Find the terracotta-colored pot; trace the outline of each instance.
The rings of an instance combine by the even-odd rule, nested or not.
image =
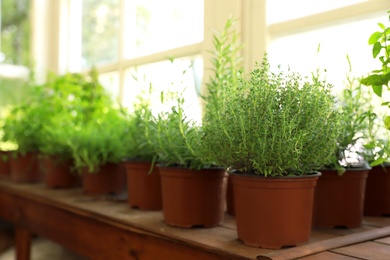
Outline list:
[[[44,174],[44,179],[47,187],[52,188],[69,188],[74,187],[78,182],[78,176],[71,172],[72,164],[72,160],[63,160],[55,156],[44,156],[40,159],[41,163],[40,165]]]
[[[93,173],[89,173],[86,168],[83,169],[82,176],[82,181],[83,191],[85,194],[96,195],[101,195],[105,194],[110,193],[118,194],[123,192],[126,186],[125,173],[119,163],[107,163],[109,164],[101,165],[97,171]]]
[[[234,196],[233,186],[231,178],[231,175],[229,175],[227,179],[227,183],[226,200],[226,212],[230,215],[234,216],[235,214]]]
[[[163,206],[163,212],[165,223],[172,226],[190,228],[195,226],[210,227],[219,225],[223,221],[226,193],[226,181],[225,183],[226,174],[225,170],[221,168],[202,169],[198,171],[177,167],[164,167],[158,166],[161,177]]]
[[[9,179],[10,173],[10,157],[12,156],[12,152],[6,151],[0,151],[0,179]]]
[[[134,208],[138,208],[142,210],[162,210],[161,182],[157,167],[154,165],[152,172],[149,173],[151,167],[151,163],[149,162],[125,161],[125,163],[127,178],[128,203],[130,207]]]
[[[10,180],[17,182],[37,182],[43,179],[41,174],[39,170],[38,159],[38,154],[34,152],[28,152],[24,154],[19,153],[16,155],[11,156],[10,161]]]
[[[363,210],[365,190],[367,175],[369,169],[359,168],[352,169],[348,167],[341,177],[336,170],[321,170],[322,174],[318,181],[315,196],[314,210],[313,225],[317,227],[328,228],[342,227],[347,228],[356,228],[361,226],[363,217]]]
[[[368,174],[366,185],[365,199],[364,204],[364,215],[371,216],[390,216],[390,165],[385,165],[383,166],[376,166],[371,169]]]
[[[278,249],[284,246],[296,246],[309,240],[311,229],[314,189],[319,175],[319,173],[311,175],[298,177],[264,177],[249,175],[232,174],[231,176],[233,183],[235,203],[235,210],[238,238],[242,240],[245,244],[249,246],[273,249]]]

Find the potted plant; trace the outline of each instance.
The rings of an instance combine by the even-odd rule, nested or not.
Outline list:
[[[202,132],[201,127],[197,125],[185,116],[184,99],[182,96],[170,97],[166,93],[161,95],[164,102],[173,102],[170,110],[160,112],[156,119],[156,126],[157,132],[154,144],[159,160],[158,169],[161,177],[163,208],[164,221],[168,225],[187,228],[196,227],[212,227],[220,224],[223,220],[223,215],[225,203],[225,185],[226,173],[224,168],[216,167],[211,163],[203,159],[203,153]]]
[[[368,174],[364,199],[364,209],[363,214],[369,216],[390,216],[390,163],[387,154],[389,154],[390,149],[389,144],[389,138],[376,138],[365,145],[365,156],[372,167]],[[375,164],[379,157],[382,162],[379,164]],[[387,135],[381,136],[383,137],[389,136]]]
[[[122,111],[111,107],[105,107],[101,110],[97,110],[91,116],[89,121],[81,125],[76,126],[76,128],[68,142],[72,152],[72,156],[77,172],[82,175],[82,183],[84,193],[94,195],[100,195],[108,193],[123,193],[125,185],[125,175],[120,163],[125,156],[125,152],[123,143],[125,132],[125,119]]]
[[[209,160],[214,161],[219,165],[228,166],[233,182],[238,238],[244,241],[245,245],[267,248],[276,248],[301,244],[309,239],[311,228],[314,188],[319,175],[316,171],[322,167],[331,156],[336,144],[339,118],[334,108],[334,98],[331,93],[331,86],[322,82],[310,82],[303,79],[296,73],[272,73],[265,52],[263,62],[259,64],[247,75],[239,71],[234,74],[235,79],[219,81],[217,73],[210,81],[205,98],[207,102],[203,124],[205,151]],[[224,42],[216,41],[218,49]],[[216,51],[216,60],[221,59]]]
[[[370,159],[370,164],[373,168],[370,172],[367,180],[365,201],[364,208],[364,214],[377,216],[390,214],[390,202],[387,195],[390,186],[389,161],[390,148],[388,146],[388,132],[390,129],[390,115],[384,115],[382,123],[371,125],[368,129],[376,128],[369,135],[369,140],[365,147],[367,152],[366,155]],[[389,65],[390,57],[390,51],[389,47],[390,41],[390,27],[386,26],[382,23],[378,23],[380,30],[371,34],[368,41],[369,45],[372,45],[372,56],[380,62],[381,68],[369,73],[361,79],[361,83],[372,88],[373,92],[380,98],[382,98],[382,94],[389,89],[390,75],[390,69]],[[376,117],[372,107],[366,111]],[[390,108],[390,102],[386,101],[381,104]],[[390,11],[388,11],[389,17],[390,19]]]
[[[15,143],[9,142],[5,142],[3,139],[3,134],[4,136],[3,129],[3,118],[0,118],[0,179],[9,179],[10,175],[10,159],[12,155],[13,151],[15,151],[17,147]]]
[[[126,169],[127,179],[128,205],[133,208],[138,208],[142,210],[161,210],[162,206],[161,183],[159,174],[155,164],[157,157],[152,141],[155,137],[156,133],[156,123],[152,114],[150,103],[150,96],[152,91],[150,88],[149,93],[143,93],[138,96],[137,100],[134,104],[133,109],[128,115],[126,133],[124,141],[124,145],[126,150],[126,158],[124,161]]]
[[[72,150],[68,142],[72,136],[75,126],[75,122],[70,118],[68,114],[63,113],[59,114],[47,121],[41,132],[41,140],[39,148],[40,154],[40,166],[43,173],[46,186],[50,188],[69,188],[73,187],[78,183],[79,179],[77,175],[73,170]]]
[[[363,210],[365,190],[367,175],[371,169],[366,160],[362,155],[364,133],[368,126],[367,121],[367,115],[365,106],[370,102],[358,79],[354,78],[349,74],[347,77],[346,85],[338,99],[337,107],[342,118],[339,127],[341,131],[337,139],[337,146],[330,161],[321,171],[322,174],[318,181],[315,195],[314,214],[314,225],[318,227],[330,228],[339,227],[355,228],[361,226],[363,215]],[[351,72],[351,64],[348,58],[348,60]]]
[[[33,182],[40,181],[42,178],[38,166],[39,132],[42,127],[46,115],[42,110],[39,102],[41,93],[41,89],[38,87],[31,87],[29,98],[22,103],[13,107],[5,118],[3,127],[4,133],[4,140],[8,142],[13,142],[17,144],[17,150],[14,151],[10,159],[10,179],[17,182]]]

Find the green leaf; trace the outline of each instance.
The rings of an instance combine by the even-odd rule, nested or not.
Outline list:
[[[374,74],[362,79],[361,82],[363,85],[370,86],[379,85],[383,85],[383,80],[382,75],[376,74]]]
[[[371,167],[376,166],[383,164],[385,162],[385,158],[379,158],[377,159],[370,164],[370,166],[373,166]]]
[[[382,35],[382,33],[380,32],[376,32],[374,33],[370,36],[368,43],[371,44],[369,45],[377,43],[381,37]]]
[[[374,92],[377,96],[382,97],[382,85],[373,85],[372,88]]]
[[[378,23],[378,25],[383,31],[385,28],[384,24],[380,23]]]
[[[382,48],[382,46],[380,42],[376,42],[373,47],[372,51],[374,59],[375,58],[377,57],[377,56],[380,52]]]
[[[390,130],[390,116],[386,116],[384,120],[385,127],[389,130]]]

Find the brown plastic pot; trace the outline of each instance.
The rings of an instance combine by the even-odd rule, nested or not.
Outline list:
[[[311,229],[314,189],[319,175],[319,173],[311,175],[298,177],[264,177],[249,175],[232,174],[235,203],[235,209],[238,238],[244,242],[248,246],[274,249],[278,249],[284,246],[295,246],[303,243],[309,240]]]
[[[0,151],[0,179],[9,179],[10,173],[10,157],[12,156],[12,152],[8,151]]]
[[[10,179],[15,182],[37,182],[43,179],[40,170],[39,172],[38,158],[38,154],[34,152],[28,152],[24,154],[20,153],[12,155],[10,159]]]
[[[44,180],[48,188],[69,188],[74,187],[78,182],[78,176],[71,172],[72,164],[72,160],[63,160],[55,156],[44,156],[40,158],[40,162],[41,168],[44,174]]]
[[[157,167],[155,165],[150,173],[151,163],[149,162],[125,161],[125,163],[127,178],[128,203],[130,207],[139,209],[144,210],[162,210],[161,182]]]
[[[198,171],[177,167],[166,167],[158,166],[159,172],[161,176],[163,207],[163,212],[165,223],[172,226],[187,228],[202,226],[203,227],[211,227],[219,225],[223,220],[224,211],[226,199],[226,181],[225,183],[226,174],[225,169],[219,168],[202,169]]]
[[[233,216],[235,215],[234,195],[233,186],[230,174],[227,178],[227,183],[226,200],[226,213]]]
[[[107,163],[106,165],[101,165],[97,171],[93,173],[89,173],[87,168],[84,168],[82,174],[82,184],[84,194],[97,195],[101,195],[110,193],[117,194],[122,193],[125,188],[125,173],[119,163]]]
[[[366,184],[366,188],[364,206],[364,215],[371,216],[390,216],[390,165],[386,165],[373,167],[368,173]]]
[[[342,227],[345,228],[356,228],[361,226],[363,217],[363,210],[365,189],[367,174],[370,169],[360,168],[348,168],[341,177],[336,170],[321,170],[322,174],[318,181],[315,195],[314,212],[313,223],[315,227],[330,228]]]

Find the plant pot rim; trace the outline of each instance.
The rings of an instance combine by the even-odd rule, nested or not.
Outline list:
[[[288,179],[305,178],[309,178],[318,177],[322,175],[322,173],[318,171],[316,171],[310,174],[301,175],[283,176],[266,176],[250,174],[234,173],[230,171],[228,171],[229,175],[231,175],[243,177],[254,178],[273,179]]]
[[[191,169],[187,167],[181,166],[177,165],[179,166],[166,166],[162,163],[156,163],[156,166],[160,168],[165,168],[169,169],[167,168],[181,169],[192,170],[197,171],[213,169],[219,169],[217,170],[225,169],[225,167],[216,167],[218,166],[212,167],[204,167],[200,169]]]
[[[356,167],[341,167],[345,169],[345,171],[361,171],[370,170],[373,168],[367,164],[366,166],[360,167],[362,166]],[[324,168],[319,170],[320,172],[323,171],[339,171],[335,168]],[[390,167],[390,164],[389,165]]]

